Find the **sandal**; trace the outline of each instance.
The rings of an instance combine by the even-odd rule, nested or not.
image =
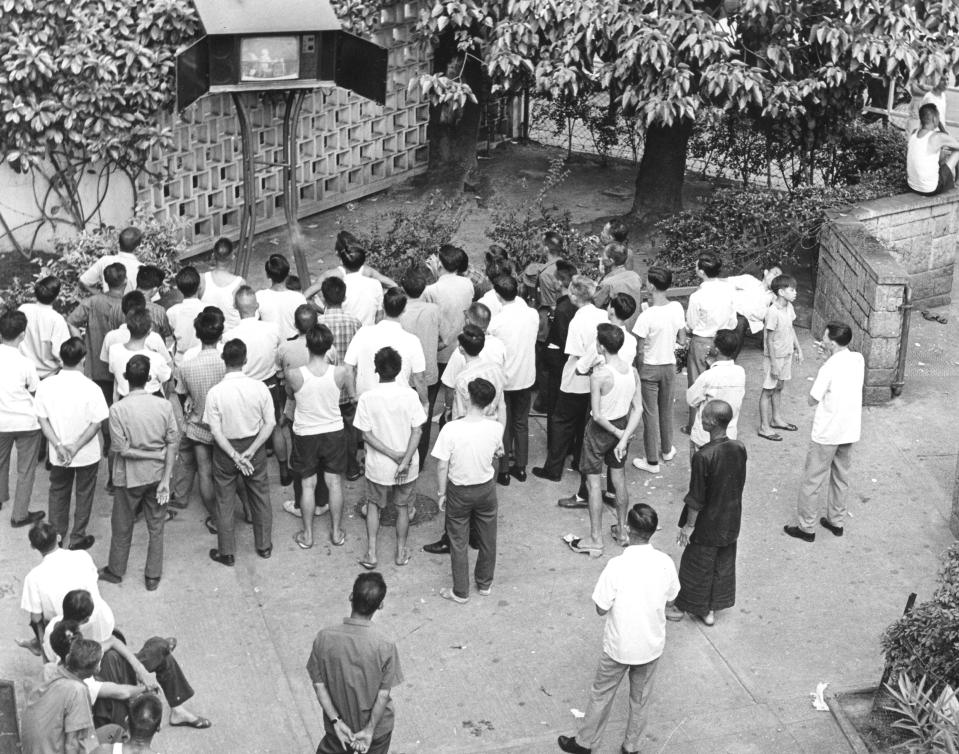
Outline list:
[[[369,571],[375,570],[379,564],[375,561],[371,561],[363,559],[357,561],[360,566],[365,569]]]
[[[307,550],[313,548],[313,543],[308,544],[303,540],[303,531],[299,531],[293,534],[293,538],[294,542],[302,549]]]
[[[194,720],[175,723],[171,722],[168,724],[172,727],[188,727],[196,729],[205,729],[209,728],[213,725],[210,720],[202,717],[196,717]]]
[[[346,540],[346,535],[341,531],[339,539],[335,538],[331,531],[330,539],[331,545],[339,547],[344,545]]]
[[[410,562],[411,558],[411,553],[408,549],[404,549],[402,555],[395,560],[395,566],[405,566]]]
[[[768,440],[776,442],[780,442],[783,440],[782,436],[776,433],[767,434],[760,431],[756,433],[761,437]]]
[[[798,430],[797,426],[791,423],[787,423],[783,425],[771,424],[770,423],[770,427],[774,429],[783,430],[792,432]]]
[[[601,557],[603,553],[603,548],[585,547],[580,544],[582,539],[571,534],[567,534],[562,537],[563,542],[574,552],[580,554],[587,554],[592,559]]]

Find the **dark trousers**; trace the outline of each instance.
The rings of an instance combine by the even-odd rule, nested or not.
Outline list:
[[[565,459],[571,453],[577,466],[582,444],[582,440],[588,416],[590,401],[590,394],[577,394],[560,391],[547,429],[547,459],[544,465],[545,473],[556,478],[562,475]]]
[[[267,469],[267,458],[265,445],[260,447],[252,457],[253,473],[249,476],[243,476],[232,459],[216,444],[213,451],[213,470],[215,490],[218,548],[220,555],[234,555],[236,550],[234,521],[237,499],[240,487],[246,493],[246,500],[253,522],[255,549],[263,550],[272,546],[272,516]],[[230,443],[236,451],[241,453],[253,443],[254,437],[239,439],[231,439]]]
[[[751,332],[748,321],[743,315],[737,313],[737,323],[735,331],[738,336],[738,343],[735,351],[733,355],[733,360],[737,360],[744,345],[745,339]]]
[[[691,335],[689,341],[689,347],[687,359],[687,376],[688,386],[692,386],[700,374],[708,369],[707,357],[714,344],[714,338],[696,335]],[[688,411],[688,422],[687,427],[691,428],[694,424],[697,411],[697,407],[690,407]],[[646,460],[651,463],[655,461]]]
[[[418,448],[419,466],[422,471],[429,451],[432,425],[432,417],[434,413],[438,395],[442,386],[440,379],[445,371],[447,363],[439,363],[437,381],[433,384],[427,387],[427,395],[428,403],[426,424],[424,424]],[[441,428],[445,422],[441,419],[440,424]]]
[[[158,684],[162,690],[170,707],[181,706],[195,694],[193,690],[172,653],[167,640],[159,637],[153,637],[147,640],[136,656],[148,671],[155,674]],[[137,685],[138,681],[135,671],[123,657],[113,648],[103,654],[99,671],[96,675],[97,680],[119,684]],[[127,727],[128,701],[108,699],[100,697],[96,702],[93,709],[95,725],[117,724]]]
[[[149,538],[145,569],[144,573],[146,578],[158,578],[162,577],[163,553],[163,533],[165,521],[165,510],[157,501],[157,493],[158,481],[150,484],[133,487],[117,487],[114,496],[111,523],[111,539],[108,566],[111,571],[118,576],[123,576],[126,572],[135,521],[138,512],[142,509],[148,530]]]
[[[532,393],[531,387],[519,390],[504,390],[504,400],[506,408],[506,424],[503,437],[504,454],[500,461],[500,470],[505,471],[512,465],[523,469],[528,463],[529,432],[528,424]]]
[[[356,476],[359,472],[359,463],[357,459],[358,445],[358,434],[353,425],[357,406],[357,402],[353,401],[354,402],[342,403],[338,406],[344,423],[344,431],[347,453],[347,468],[346,472],[348,476]],[[323,474],[317,474],[318,478]]]
[[[50,470],[50,479],[48,499],[48,519],[62,539],[66,543],[68,531],[71,493],[75,485],[76,502],[73,529],[69,539],[69,544],[74,544],[85,536],[92,509],[98,472],[99,462],[85,466],[73,467],[52,466]]]
[[[544,375],[540,386],[543,412],[547,414],[547,433],[559,394],[563,368],[566,361],[566,357],[561,349],[551,349],[544,347],[542,353],[543,371]]]
[[[460,486],[449,482],[447,489],[445,528],[450,541],[453,590],[455,595],[464,598],[469,597],[469,561],[468,552],[471,528],[475,537],[478,552],[474,575],[477,587],[483,589],[490,587],[493,580],[496,557],[497,505],[495,479],[481,484]]]
[[[328,730],[318,746],[316,750],[316,754],[352,754],[353,750],[348,750],[343,747],[335,733],[331,730]],[[391,742],[392,731],[379,738],[373,739],[367,751],[367,754],[388,754]]]
[[[94,380],[95,384],[100,388],[108,407],[112,405],[113,401],[114,385],[114,379],[107,380]],[[110,450],[112,441],[109,429],[109,419],[105,419],[101,424],[101,435],[103,442],[103,455],[106,457]],[[108,465],[108,470],[112,478],[112,468]],[[94,353],[92,350],[87,353]],[[99,350],[95,351],[98,355]]]
[[[36,430],[5,432],[0,430],[0,506],[9,499],[9,469],[12,450],[15,444],[17,452],[16,487],[14,503],[11,516],[13,521],[21,521],[27,517],[34,484],[36,467],[38,462],[39,450],[43,441],[41,430]]]

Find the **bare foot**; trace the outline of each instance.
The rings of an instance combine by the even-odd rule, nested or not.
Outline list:
[[[396,554],[395,563],[398,566],[404,566],[408,564],[411,558],[411,553],[409,549],[405,548]]]

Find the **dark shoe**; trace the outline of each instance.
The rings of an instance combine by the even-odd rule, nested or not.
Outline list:
[[[786,534],[790,536],[804,541],[810,543],[814,542],[815,538],[815,534],[805,532],[797,526],[786,525],[782,528]]]
[[[147,591],[155,591],[158,587],[160,582],[160,578],[145,577],[145,584]]]
[[[235,563],[235,557],[232,555],[221,555],[218,550],[218,549],[214,548],[209,551],[209,557],[213,560],[223,565],[232,567]]]
[[[100,569],[98,575],[98,579],[109,583],[118,584],[122,582],[122,577],[111,571],[108,566],[107,566]]]
[[[592,750],[582,746],[576,741],[575,737],[561,736],[558,737],[558,745],[561,750],[570,754],[591,754]]]
[[[588,508],[588,501],[579,498],[574,494],[572,496],[558,500],[557,506],[568,509],[583,509]]]
[[[451,552],[449,540],[444,537],[436,542],[424,545],[422,548],[423,551],[429,554],[439,555],[448,554]]]
[[[14,528],[19,528],[32,525],[35,523],[44,519],[46,512],[41,511],[28,512],[26,517],[18,521],[16,520],[11,520],[11,526]]]
[[[548,474],[544,467],[533,467],[532,470],[533,475],[539,478],[555,482],[559,482],[562,478],[561,474],[556,476]]]
[[[172,499],[166,504],[170,507],[175,508],[180,510],[184,510],[188,508],[189,501],[184,501],[177,499]]]
[[[217,535],[218,531],[215,523],[211,515],[205,519],[204,524],[208,530],[210,534]]]
[[[620,754],[640,754],[639,750],[635,751],[630,751],[626,750],[624,746],[621,746]]]
[[[503,486],[510,486],[511,477],[509,471],[505,471],[499,473],[497,477],[497,483]]]
[[[85,535],[69,545],[69,550],[88,550],[95,542],[95,537],[92,535]]]
[[[602,501],[605,505],[615,507],[617,503],[617,499],[615,494],[607,491],[602,493]]]
[[[526,471],[524,467],[511,466],[508,471],[508,474],[520,482],[525,482],[527,479],[527,475]]]
[[[363,471],[361,469],[357,469],[357,470],[350,472],[346,474],[346,480],[352,482],[357,480],[363,475]]]
[[[264,559],[269,559],[272,554],[272,547],[268,547],[263,549],[255,549],[258,556]]]
[[[288,464],[283,462],[279,462],[280,484],[285,487],[292,485],[293,478],[290,472]]]
[[[837,537],[842,537],[844,533],[844,527],[836,526],[830,523],[827,518],[823,517],[820,520],[820,524],[825,528],[829,530],[831,533]]]

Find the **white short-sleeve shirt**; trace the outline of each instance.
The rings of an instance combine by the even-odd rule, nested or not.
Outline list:
[[[727,428],[727,436],[731,439],[738,439],[738,419],[745,390],[745,369],[729,360],[721,360],[713,363],[710,368],[701,373],[687,391],[687,402],[689,406],[698,408],[690,434],[691,442],[700,447],[711,441],[709,433],[704,430],[702,424],[702,409],[709,400],[723,400],[732,407],[732,418]]]
[[[195,332],[194,321],[206,305],[197,298],[190,298],[170,307],[167,311],[167,316],[172,332],[175,344],[174,362],[177,366],[182,363],[184,353],[194,346],[200,344]]]
[[[514,391],[531,387],[535,381],[535,348],[539,325],[539,313],[527,305],[525,301],[518,297],[512,301],[504,303],[502,310],[491,320],[488,330],[489,334],[499,339],[505,346],[506,360],[504,369],[506,380],[504,387],[505,391]]]
[[[20,351],[35,364],[39,378],[43,379],[57,371],[61,365],[58,357],[60,346],[71,336],[65,318],[50,305],[35,303],[25,303],[18,308],[27,316],[27,326],[24,339],[20,346]],[[52,358],[45,358],[43,346],[44,341],[51,343]]]
[[[598,308],[592,304],[588,304],[578,309],[571,320],[569,325],[564,352],[569,356],[573,356],[577,360],[590,353],[591,348],[594,353],[597,335],[597,326],[602,323],[608,323],[608,314],[606,310]],[[564,366],[560,388],[563,392],[575,394],[586,394],[590,392],[589,377],[576,373],[575,364],[568,360]]]
[[[39,426],[32,394],[36,391],[39,381],[34,363],[14,347],[0,344],[0,427],[6,432],[38,430]]]
[[[92,424],[97,424],[109,418],[109,410],[101,389],[81,372],[73,369],[65,369],[40,382],[35,397],[35,404],[38,417],[47,419],[63,445],[70,445]],[[97,464],[102,456],[98,433],[78,451],[67,466],[76,468]],[[48,452],[49,462],[54,465],[61,465],[51,443]]]
[[[384,320],[374,325],[365,325],[359,329],[350,343],[344,358],[344,363],[356,368],[356,391],[358,396],[371,389],[379,383],[374,367],[374,356],[379,349],[389,346],[398,352],[402,360],[401,370],[396,379],[398,383],[409,385],[411,376],[425,371],[425,357],[423,353],[422,345],[416,336],[404,330],[399,322],[394,320]]]
[[[129,329],[126,324],[121,324],[119,327],[106,333],[104,338],[99,357],[101,361],[108,363],[110,348],[116,344],[126,344],[130,339]],[[170,356],[169,350],[166,345],[162,337],[158,332],[151,330],[144,342],[146,348],[163,356],[169,360]]]
[[[810,392],[811,397],[819,401],[816,407],[811,436],[812,441],[824,445],[840,445],[859,441],[861,433],[862,394],[864,378],[864,359],[860,353],[843,348],[832,355],[820,368]]]
[[[616,662],[628,665],[646,664],[661,656],[665,646],[666,631],[665,604],[678,595],[680,586],[675,565],[668,555],[655,549],[652,545],[631,545],[607,563],[595,587],[592,597],[594,602],[600,609],[607,610],[602,650]]]
[[[498,338],[487,334],[483,348],[478,357],[483,361],[494,365],[504,370],[505,376],[506,353],[505,346]],[[456,386],[457,378],[466,365],[466,358],[458,347],[453,353],[440,380],[443,385],[451,388]]]
[[[449,462],[449,481],[460,486],[481,484],[489,481],[494,477],[495,457],[503,451],[502,437],[504,428],[500,423],[488,418],[465,417],[447,423],[440,431],[431,454],[439,460]]]
[[[141,263],[134,254],[121,251],[114,255],[106,255],[100,258],[87,270],[79,277],[81,283],[89,288],[100,286],[104,293],[108,292],[109,288],[104,279],[103,274],[106,267],[115,263],[122,263],[127,271],[126,285],[124,294],[134,290],[136,286],[136,279]]]
[[[225,437],[234,440],[255,437],[268,420],[272,421],[274,417],[273,403],[269,390],[263,382],[252,379],[240,371],[227,372],[222,380],[211,388],[207,394],[204,409],[203,422],[209,425],[218,422]]]
[[[295,311],[300,305],[307,303],[305,298],[300,291],[263,289],[256,291],[255,295],[259,306],[259,316],[262,321],[272,323],[276,325],[281,338],[285,340],[296,337],[298,333],[294,323]]]
[[[705,279],[696,291],[691,294],[686,313],[687,327],[695,335],[703,337],[714,337],[719,329],[735,329],[737,322],[736,311],[734,302],[735,288],[723,278]]]
[[[392,382],[379,384],[359,396],[353,427],[362,432],[370,432],[385,445],[399,452],[406,451],[412,430],[426,423],[426,416],[416,391],[404,384]],[[365,477],[374,483],[390,486],[395,483],[397,463],[371,446],[367,445],[365,461]],[[414,481],[418,476],[418,466],[415,457],[402,483]]]
[[[232,339],[239,339],[247,346],[247,361],[243,368],[243,372],[255,380],[265,381],[273,377],[277,371],[277,355],[281,340],[276,323],[258,320],[254,317],[242,318],[238,325],[225,333],[223,337],[224,344]]]
[[[649,365],[666,365],[675,363],[675,350],[677,333],[686,328],[685,315],[681,304],[675,301],[671,301],[663,306],[650,306],[638,316],[632,332],[639,338],[643,339],[643,363]]]
[[[130,391],[129,383],[123,375],[130,359],[137,355],[144,355],[150,360],[150,378],[144,388],[147,393],[155,393],[161,390],[162,385],[170,379],[172,371],[168,357],[147,348],[135,351],[128,349],[126,343],[118,343],[110,346],[107,362],[110,372],[114,375],[117,395],[122,396],[128,395]]]
[[[361,271],[350,273],[345,273],[342,277],[346,285],[346,295],[342,306],[343,310],[353,315],[364,325],[374,325],[378,311],[382,310],[384,294],[382,284],[374,278],[363,275]]]

